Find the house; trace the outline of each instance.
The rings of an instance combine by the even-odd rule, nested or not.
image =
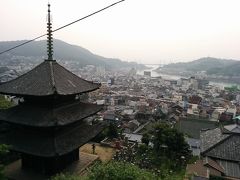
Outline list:
[[[232,105],[228,106],[228,107],[226,111],[227,113],[231,113],[233,116],[233,118],[235,118],[237,110],[236,106],[235,105]]]
[[[205,157],[205,158],[197,160],[194,164],[188,164],[186,170],[186,171],[188,175],[192,175],[192,179],[195,180],[207,180],[211,177],[209,176],[214,176],[221,177],[224,173],[224,168],[215,161],[208,157]]]
[[[173,113],[168,116],[168,121],[173,122],[175,122],[179,121],[179,116],[175,114],[174,115]]]
[[[239,125],[227,125],[229,126],[225,126],[222,128],[217,128],[209,130],[203,131],[201,131],[200,138],[201,146],[200,144],[201,155],[202,157],[206,157],[210,158],[214,161],[224,169],[223,176],[227,178],[238,179],[240,179],[240,136]]]
[[[224,112],[219,116],[219,122],[231,122],[233,118],[234,115],[232,114],[234,113]]]
[[[105,112],[103,116],[103,120],[104,120],[110,123],[118,124],[120,121],[119,122],[119,117],[112,111],[108,111],[106,112]]]
[[[181,108],[181,106],[177,104],[174,104],[169,107],[170,110],[169,111],[177,115],[178,115],[182,114],[183,110],[184,110],[182,106]]]
[[[189,96],[189,101],[188,102],[192,104],[200,104],[202,100],[202,98],[200,96],[194,95],[190,97]]]
[[[132,142],[136,142],[141,143],[142,141],[141,142],[142,138],[142,135],[141,134],[131,133],[123,133],[124,136],[128,138],[128,141]]]
[[[199,112],[198,105],[196,104],[189,104],[189,106],[187,110],[187,115],[190,116],[199,116]]]
[[[240,134],[240,125],[238,124],[233,124],[225,126],[224,127],[222,131],[227,134],[231,133],[235,133]]]
[[[132,120],[128,122],[128,126],[131,131],[133,131],[139,127],[140,125],[140,123],[136,120]]]
[[[221,114],[226,111],[226,109],[222,107],[214,107],[212,112],[210,113],[211,115],[211,120],[214,121],[218,121]]]
[[[192,151],[192,155],[195,156],[200,156],[200,140],[198,139],[193,138],[185,137],[185,141],[189,144],[190,150]]]

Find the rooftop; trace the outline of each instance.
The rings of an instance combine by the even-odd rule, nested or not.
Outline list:
[[[224,134],[222,134],[222,132],[220,128],[215,128],[215,129],[203,131],[201,131],[200,136],[201,145],[200,148],[202,153],[210,149],[210,148],[218,143],[223,140],[227,138],[230,135]]]
[[[65,128],[53,129],[38,131],[34,129],[24,128],[19,127],[17,128],[12,128],[5,132],[0,135],[0,143],[11,144],[10,149],[18,152],[44,157],[48,157],[59,156],[70,152],[74,149],[78,148],[83,145],[102,131],[106,127],[106,123],[100,123],[93,125],[89,125],[83,121],[79,124]]]
[[[93,91],[99,88],[100,84],[87,81],[83,79],[72,73],[59,64],[55,61],[50,61],[46,60],[40,64],[30,71],[15,79],[4,83],[0,84],[0,94],[5,94],[18,96],[22,97],[23,96],[41,96],[62,95],[68,95],[79,94],[88,92]]]
[[[54,108],[34,106],[30,104],[21,104],[8,109],[2,110],[0,112],[0,122],[3,121],[10,123],[23,125],[27,126],[38,127],[45,127],[62,126],[70,124],[90,116],[95,114],[101,110],[103,106],[100,106],[93,104],[78,102],[74,102],[76,103],[73,103]]]

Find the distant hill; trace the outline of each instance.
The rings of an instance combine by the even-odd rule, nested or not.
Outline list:
[[[204,71],[209,75],[216,74],[214,75],[233,76],[240,76],[240,69],[239,71],[240,65],[240,61],[235,60],[221,59],[209,57],[203,57],[205,58],[200,58],[200,59],[189,62],[181,63],[174,63],[163,66],[165,67],[159,68],[158,67],[158,71],[165,71],[178,72],[182,71],[187,72],[193,72],[191,73],[197,72]]]
[[[142,67],[144,66],[133,62],[126,62],[119,59],[109,58],[107,58],[97,55],[94,54],[88,50],[76,45],[72,45],[60,40],[54,39],[54,59],[59,60],[70,61],[68,60],[79,62],[77,63],[81,66],[89,65],[104,66],[108,68],[134,67]],[[31,57],[32,60],[35,56],[36,59],[43,58],[41,59],[46,58],[46,40],[43,40],[39,41],[35,41],[18,48],[11,51],[7,52],[7,57],[10,58],[13,56],[16,56]],[[4,41],[0,42],[0,51],[3,51],[7,49],[27,41],[25,40],[21,40],[19,41]],[[4,55],[0,55],[0,61],[4,56],[6,59],[6,54],[2,54]]]

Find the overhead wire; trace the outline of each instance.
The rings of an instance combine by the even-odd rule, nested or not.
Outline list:
[[[78,22],[94,15],[99,13],[103,11],[120,3],[126,0],[121,0],[119,1],[118,1],[105,7],[90,14],[83,17],[72,22],[58,28],[53,30],[52,32],[55,32],[67,27]],[[0,51],[0,55],[4,53],[8,52],[12,50],[22,46],[36,40],[47,35],[47,33],[44,34],[30,40],[24,42],[18,45],[12,47],[8,49],[1,52]]]

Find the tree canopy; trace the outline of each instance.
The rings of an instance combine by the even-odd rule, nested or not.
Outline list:
[[[170,163],[170,168],[176,169],[181,168],[186,165],[187,161],[191,158],[191,152],[189,148],[189,146],[186,142],[184,136],[184,134],[178,131],[174,128],[171,128],[168,124],[164,123],[156,123],[153,127],[152,129],[147,132],[149,137],[151,137],[149,140],[152,145],[152,150],[151,150],[155,160],[153,161],[159,164],[167,164],[166,160]],[[163,163],[160,162],[162,161]]]
[[[184,135],[176,130],[165,123],[155,123],[151,129],[146,131],[144,135],[142,140],[143,144],[137,145],[133,147],[128,146],[119,151],[114,157],[115,160],[121,162],[128,162],[136,165],[140,168],[149,170],[153,172],[159,176],[163,179],[167,179],[169,177],[173,178],[174,175],[179,176],[185,169],[186,165],[192,157],[191,152],[188,145],[185,141]]]
[[[98,164],[93,167],[90,172],[88,176],[89,180],[134,180],[140,179],[143,180],[154,179],[158,179],[156,175],[146,170],[141,169],[138,167],[130,163],[118,162],[113,161],[107,164]]]
[[[8,154],[8,146],[6,145],[0,144],[0,157],[4,155],[6,155],[7,152]],[[4,167],[1,163],[3,162],[0,161],[0,178],[1,180],[5,180],[6,178],[4,175],[3,170],[4,172]]]
[[[128,163],[112,161],[106,164],[100,163],[95,164],[92,168],[90,168],[89,172],[85,177],[81,177],[76,175],[62,174],[60,174],[52,178],[51,180],[150,180],[154,179],[155,180],[159,179],[156,175],[151,172],[139,168],[138,166]]]

